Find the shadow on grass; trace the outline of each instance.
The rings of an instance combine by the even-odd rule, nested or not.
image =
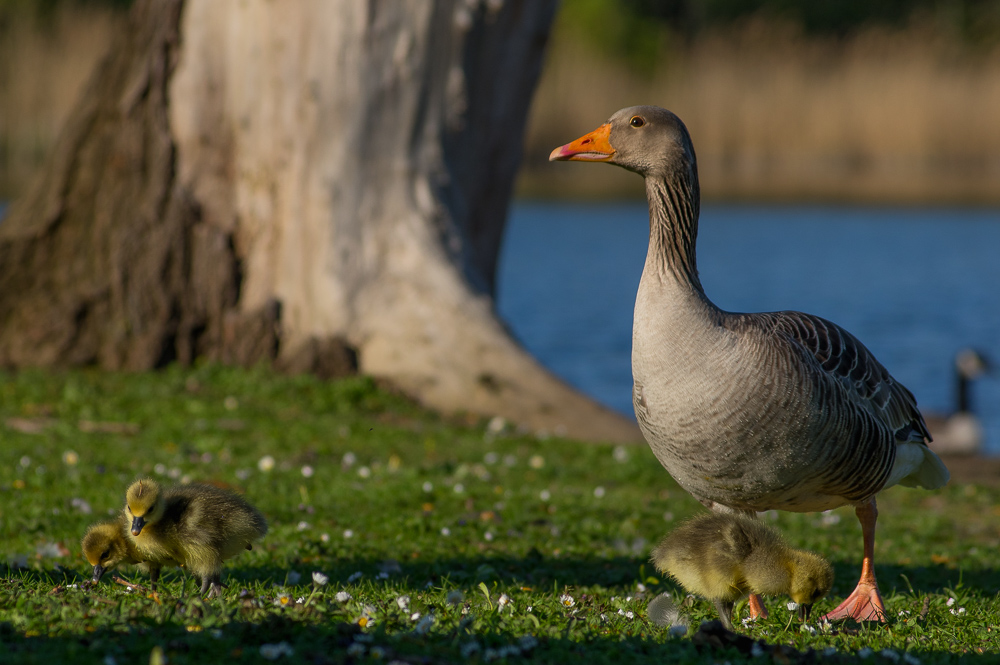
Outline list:
[[[953,568],[943,564],[931,566],[904,566],[889,564],[879,564],[876,560],[876,572],[882,593],[887,594],[893,591],[903,594],[911,591],[919,595],[942,592],[947,589],[955,589],[960,586],[967,589],[977,589],[992,594],[995,589],[1000,588],[1000,571],[993,569],[974,569],[968,570]],[[854,588],[860,575],[860,560],[857,565],[834,562],[835,582],[831,595],[847,596]]]
[[[196,585],[180,571],[163,572],[162,606],[156,607],[146,598],[144,607],[131,607],[109,592],[117,585],[105,582],[82,594],[69,594],[63,602],[76,608],[69,612],[52,602],[50,625],[61,625],[61,636],[32,635],[14,622],[0,622],[0,648],[4,662],[113,662],[146,662],[155,646],[161,648],[169,663],[205,663],[232,660],[263,662],[268,645],[288,644],[297,662],[336,663],[375,658],[405,662],[460,662],[470,655],[481,662],[503,658],[502,650],[541,662],[624,663],[755,662],[750,655],[728,647],[697,650],[691,639],[666,639],[664,630],[642,622],[634,634],[593,630],[573,639],[567,635],[575,618],[567,614],[556,627],[549,621],[545,637],[530,647],[520,647],[524,632],[473,631],[468,625],[418,636],[415,630],[388,632],[378,624],[363,635],[358,625],[308,611],[282,612],[272,608],[262,593],[286,582],[290,570],[276,566],[243,567],[233,565],[226,569],[226,603],[196,598]],[[320,569],[330,577],[329,590],[340,589],[355,572],[362,572],[360,583],[387,587],[386,597],[423,590],[428,585],[462,589],[468,598],[476,597],[479,583],[528,586],[540,593],[561,593],[567,588],[596,586],[629,590],[657,573],[639,556],[547,558],[533,549],[524,556],[478,556],[402,561],[321,556],[293,564],[301,575],[300,586],[309,586],[311,571]],[[960,586],[989,596],[1000,584],[1000,573],[992,570],[959,571],[943,565],[921,567],[882,565],[878,570],[884,593],[921,596]],[[7,569],[2,584],[9,590],[23,587],[39,594],[89,580],[88,570]],[[996,647],[989,654],[956,654],[948,651],[911,649],[909,653],[926,662],[996,662]],[[848,563],[834,563],[837,582],[830,597],[842,597],[852,589],[860,569]],[[245,588],[256,589],[265,607],[241,603],[238,594]],[[824,663],[855,662],[853,653],[822,658]],[[816,662],[816,655],[805,653],[783,662]],[[87,609],[86,598],[94,607],[105,605],[101,617]],[[130,570],[125,577],[146,584],[142,575]],[[890,600],[891,615],[900,603],[899,596]],[[890,616],[889,629],[903,626]],[[475,651],[463,654],[461,649],[475,643]],[[651,587],[650,598],[664,588]],[[882,631],[876,626],[859,629],[863,631]],[[379,572],[388,572],[387,579],[378,579]],[[554,629],[566,631],[556,637]]]
[[[329,576],[331,585],[346,584],[353,574],[360,573],[363,580],[378,580],[399,588],[419,589],[445,584],[462,588],[474,588],[481,582],[529,586],[539,591],[551,588],[556,593],[567,587],[598,587],[632,589],[638,583],[649,583],[650,578],[666,581],[647,560],[633,556],[597,557],[546,557],[533,547],[523,556],[501,556],[493,555],[405,560],[366,558],[339,558],[332,555],[311,556],[308,561],[294,562],[290,568],[267,565],[255,567],[231,565],[224,568],[223,581],[230,588],[262,584],[286,585],[293,570],[301,575],[300,584],[309,585],[311,571],[319,571]],[[943,564],[931,566],[904,566],[889,564],[877,564],[876,570],[883,593],[936,593],[959,587],[987,591],[1000,588],[1000,569],[981,569],[964,570]],[[80,584],[90,579],[89,569],[60,568],[52,570],[40,570],[32,568],[10,568],[0,565],[4,578],[32,583],[59,585]],[[834,560],[835,581],[831,596],[846,596],[854,587],[860,573],[860,565]],[[168,589],[177,589],[183,579],[185,594],[193,594],[197,589],[196,580],[178,569],[163,570],[161,579]],[[125,569],[114,572],[129,581],[147,584],[149,579],[134,569]]]

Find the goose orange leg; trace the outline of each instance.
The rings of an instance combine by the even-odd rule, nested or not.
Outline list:
[[[873,566],[875,529],[878,512],[875,499],[873,498],[868,502],[856,507],[856,514],[862,527],[863,543],[863,562],[860,580],[855,590],[835,609],[822,618],[830,621],[847,618],[851,618],[857,621],[886,621],[885,609],[878,588]]]
[[[755,620],[759,618],[764,619],[768,618],[768,612],[763,602],[762,597],[758,594],[753,593],[749,595],[748,602],[750,618]]]

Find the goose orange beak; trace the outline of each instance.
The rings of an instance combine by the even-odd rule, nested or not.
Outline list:
[[[549,161],[596,161],[603,162],[610,161],[616,152],[609,142],[611,127],[610,123],[606,123],[593,131],[567,144],[554,149],[549,156]]]

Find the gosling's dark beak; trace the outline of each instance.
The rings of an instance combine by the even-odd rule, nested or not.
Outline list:
[[[100,581],[107,569],[100,565],[94,565],[93,572],[92,581],[95,583],[101,582]]]
[[[812,604],[800,604],[798,608],[798,616],[801,621],[807,621],[811,615]]]
[[[144,518],[140,516],[137,516],[133,518],[131,530],[132,535],[136,536],[140,535],[141,531],[145,524]]]

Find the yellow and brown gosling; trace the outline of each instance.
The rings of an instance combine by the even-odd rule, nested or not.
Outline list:
[[[153,561],[141,555],[127,534],[130,525],[123,513],[117,519],[95,523],[89,526],[81,543],[85,557],[93,567],[93,583],[99,582],[105,573],[114,569],[121,565],[138,565],[141,570],[149,571],[151,588],[155,592],[161,567],[179,565],[177,561],[170,559]]]
[[[798,604],[800,619],[807,619],[813,604],[829,591],[833,582],[833,569],[826,560],[814,553],[789,547],[778,532],[755,519],[744,515],[711,513],[699,516],[685,523],[669,534],[653,549],[651,559],[658,571],[669,574],[688,591],[714,602],[724,627],[733,631],[732,616],[734,601],[748,594],[775,595],[787,594]]]
[[[221,571],[223,561],[252,548],[252,544],[264,537],[267,531],[267,521],[256,508],[233,492],[209,485],[185,485],[162,489],[156,481],[147,478],[136,481],[127,489],[125,514],[131,523],[127,534],[140,556],[155,560],[173,559],[179,562],[202,581],[201,592],[215,597],[221,593]]]

